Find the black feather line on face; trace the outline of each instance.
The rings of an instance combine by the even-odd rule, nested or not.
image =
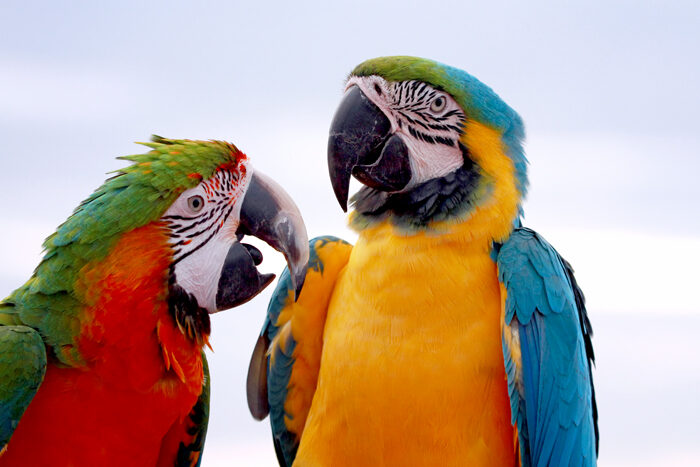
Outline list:
[[[195,247],[181,255],[175,258],[171,266],[173,266],[198,250],[210,241],[221,229],[226,222],[234,207],[229,206],[227,210],[221,212],[221,214],[213,221],[213,226],[215,222],[216,227],[202,242]],[[205,229],[193,233],[186,236],[187,239],[192,239],[203,234],[210,229],[205,228]],[[172,245],[175,246],[183,246],[187,240],[183,239]]]
[[[437,135],[432,135],[419,131],[409,125],[407,127],[409,131],[410,135],[419,140],[424,141],[431,144],[439,144],[451,147],[455,147],[455,140],[450,138]]]
[[[183,233],[193,228],[210,220],[216,213],[220,208],[209,210],[209,211],[201,216],[202,218],[188,225],[184,226],[170,226],[171,229],[176,237]]]
[[[396,124],[400,129],[407,128],[410,135],[417,140],[433,144],[438,144],[453,147],[462,135],[465,116],[460,109],[452,109],[441,115],[434,115],[429,108],[430,101],[441,92],[423,82],[415,81],[406,81],[393,84],[391,90],[395,98],[395,103],[393,107],[396,117]]]
[[[415,98],[415,94],[419,84],[420,84],[419,82],[415,81],[413,81],[411,87],[411,93],[409,99],[412,100]]]

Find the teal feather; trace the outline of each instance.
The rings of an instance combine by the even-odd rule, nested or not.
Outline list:
[[[523,466],[558,465],[594,465],[596,461],[597,443],[597,420],[590,368],[591,362],[589,325],[582,302],[582,295],[570,278],[570,268],[549,244],[532,230],[521,228],[515,230],[510,237],[500,248],[497,259],[500,280],[507,288],[506,315],[506,326],[518,333],[521,350],[521,373],[515,371],[508,347],[504,342],[504,356],[511,400],[512,418],[518,425]]]
[[[281,466],[291,466],[295,458],[299,440],[294,434],[287,430],[285,422],[285,416],[293,420],[294,414],[287,413],[284,407],[287,396],[287,390],[295,361],[292,355],[297,343],[290,334],[284,346],[275,347],[273,356],[267,358],[267,394],[272,432],[278,459]],[[280,314],[284,308],[291,304],[294,294],[294,289],[288,269],[286,267],[281,275],[268,307],[267,316],[261,334],[269,343],[278,335],[279,329],[276,325]],[[309,269],[319,272],[323,271],[324,265],[318,254],[318,250],[328,243],[347,243],[340,239],[329,235],[310,240],[310,248]]]

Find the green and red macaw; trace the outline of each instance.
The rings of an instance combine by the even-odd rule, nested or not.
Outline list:
[[[354,197],[350,226],[360,234],[354,247],[332,236],[313,239],[306,284],[296,303],[292,277],[284,273],[268,309],[268,315],[251,361],[248,384],[249,407],[258,420],[269,414],[280,465],[331,466],[595,465],[597,454],[597,413],[591,374],[593,356],[590,325],[581,293],[569,264],[538,233],[521,226],[521,204],[528,184],[523,146],[524,131],[520,117],[488,87],[464,71],[429,60],[410,57],[385,57],[366,61],[354,69],[347,82],[345,94],[331,125],[328,149],[329,176],[341,207],[346,210],[351,175],[364,185]]]
[[[308,238],[298,210],[286,193],[273,181],[254,170],[245,154],[227,142],[154,139],[147,153],[122,158],[131,162],[84,201],[44,244],[45,255],[30,279],[0,304],[0,466],[70,465],[75,466],[190,466],[199,465],[207,426],[210,382],[204,350],[210,333],[210,314],[241,304],[258,294],[275,276],[259,274],[256,267],[263,259],[258,249],[240,242],[244,235],[257,236],[285,254],[296,291],[302,286],[308,255]]]

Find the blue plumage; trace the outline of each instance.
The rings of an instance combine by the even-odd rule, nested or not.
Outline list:
[[[269,413],[275,447],[278,459],[282,466],[291,465],[295,457],[299,442],[296,436],[288,430],[285,421],[285,417],[293,418],[293,414],[286,413],[284,406],[288,393],[288,387],[292,372],[294,363],[293,353],[297,344],[291,333],[283,345],[274,346],[272,350],[273,354],[267,357],[267,391],[266,395],[269,406]],[[270,343],[279,333],[280,329],[277,325],[278,319],[284,308],[292,303],[294,295],[294,289],[288,269],[286,267],[281,275],[268,307],[267,315],[261,334]],[[312,239],[310,245],[309,269],[322,274],[324,266],[316,251],[328,243],[347,243],[340,239],[332,236],[325,236]]]
[[[431,287],[441,280],[458,285],[463,271],[446,267],[444,278],[431,269],[428,281],[420,268],[434,267],[420,248],[440,254],[442,245],[454,246],[450,260],[478,261],[458,250],[463,247],[482,253],[493,245],[490,257],[497,266],[502,293],[483,298],[485,311],[505,304],[503,324],[494,314],[468,318],[489,327],[485,339],[492,339],[502,329],[502,351],[512,422],[517,429],[517,442],[512,446],[507,419],[508,407],[498,405],[499,447],[488,445],[487,411],[482,418],[471,432],[463,454],[471,455],[483,447],[490,457],[501,453],[500,465],[518,459],[523,466],[564,465],[595,465],[597,452],[597,415],[591,372],[593,357],[590,326],[581,294],[570,267],[548,243],[531,230],[521,227],[522,203],[528,184],[522,119],[492,89],[464,71],[429,60],[412,57],[385,57],[366,61],[353,71],[350,79],[357,88],[347,92],[330,128],[328,162],[333,189],[343,209],[347,207],[349,180],[354,175],[364,186],[354,198],[351,226],[360,232],[360,241],[341,268],[329,261],[326,282],[337,294],[302,295],[292,311],[314,309],[303,301],[308,296],[324,320],[328,311],[341,333],[314,332],[320,326],[301,328],[310,315],[295,321],[298,343],[289,338],[278,348],[272,343],[274,362],[267,374],[276,386],[268,391],[277,453],[283,466],[293,461],[297,443],[285,426],[284,400],[299,418],[288,426],[296,433],[311,433],[298,454],[307,464],[342,465],[346,459],[334,452],[336,438],[342,454],[358,453],[353,464],[365,454],[367,421],[388,425],[402,416],[387,410],[375,420],[355,410],[342,413],[341,430],[327,416],[346,395],[341,373],[333,370],[333,362],[348,358],[337,344],[354,336],[374,335],[375,327],[363,325],[375,310],[386,319],[389,341],[396,335],[418,337],[404,348],[410,351],[431,340],[446,337],[407,317],[412,300],[393,300],[377,288],[362,289],[363,280],[381,278],[381,285],[391,284],[392,290],[440,290],[441,296],[427,295],[428,305],[434,297],[437,313],[421,315],[430,320],[455,319],[451,291]],[[439,462],[468,429],[458,420],[448,438],[433,446],[431,416],[443,421],[449,417],[433,407],[417,416],[418,425],[390,430],[400,439],[382,433],[392,444],[379,443],[366,449],[389,465]],[[308,358],[319,372],[305,375],[311,381],[299,380],[290,365],[307,361],[307,333],[317,355],[323,348],[323,359]],[[504,392],[503,375],[485,377],[475,372],[459,383],[470,388],[493,388],[494,380]],[[281,282],[268,312],[272,324],[289,302],[289,284]],[[369,379],[378,374],[368,371],[351,382],[361,395],[380,395]],[[480,368],[478,358],[500,365],[498,347],[487,354],[467,349],[472,365]],[[482,269],[483,276],[467,285],[477,291],[494,284],[493,269]],[[386,266],[381,260],[416,252],[415,261],[401,261],[406,271]],[[385,400],[363,396],[358,403],[375,404],[377,412],[385,408]],[[459,107],[443,114],[445,92]],[[311,270],[324,270],[312,244]],[[405,459],[391,455],[402,451],[401,439],[406,439]],[[268,338],[280,332],[268,323]],[[354,300],[353,288],[369,303]],[[453,127],[446,124],[454,114],[460,117]],[[374,353],[383,358],[388,347],[380,347]],[[404,185],[409,172],[416,185]],[[441,399],[440,387],[428,393]],[[441,355],[442,360],[453,358],[454,351]],[[311,386],[309,391],[296,391],[304,384]],[[409,363],[401,372],[414,371]]]
[[[439,63],[447,76],[454,85],[461,88],[469,102],[463,107],[468,114],[473,111],[476,115],[468,115],[474,119],[502,131],[502,140],[506,147],[506,154],[514,163],[517,185],[519,190],[524,198],[527,191],[528,182],[527,175],[527,159],[522,144],[525,137],[524,123],[518,113],[502,100],[491,88],[463,70]]]
[[[284,405],[287,395],[287,387],[292,371],[293,360],[292,356],[296,343],[291,335],[284,348],[280,346],[273,349],[274,355],[267,357],[267,398],[269,403],[270,417],[274,443],[280,465],[290,465],[296,453],[297,443],[294,435],[287,430],[284,421],[284,416],[289,416],[284,409]],[[294,290],[288,268],[285,268],[268,306],[267,316],[261,332],[271,341],[276,337],[280,329],[276,325],[278,318],[284,307],[288,305]],[[274,358],[274,365],[269,364]]]
[[[597,442],[596,413],[590,369],[590,325],[585,314],[582,294],[573,280],[571,268],[544,239],[530,229],[518,228],[500,248],[497,260],[500,281],[505,285],[507,291],[505,320],[506,330],[517,337],[510,345],[520,345],[520,362],[515,361],[506,339],[504,339],[504,356],[509,386],[513,421],[518,427],[523,465],[594,465],[596,461]]]

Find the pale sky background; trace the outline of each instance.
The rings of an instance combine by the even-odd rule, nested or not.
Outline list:
[[[330,234],[353,239],[332,193],[326,167],[327,130],[348,72],[360,61],[374,56],[404,54],[428,57],[464,69],[494,88],[525,119],[532,188],[525,206],[525,224],[539,231],[573,264],[588,300],[598,364],[594,376],[600,411],[600,466],[700,465],[700,357],[697,346],[700,323],[700,208],[700,116],[700,3],[694,1],[492,2],[230,2],[46,2],[4,0],[0,5],[0,271],[0,295],[4,296],[28,278],[40,257],[42,241],[106,178],[105,173],[124,165],[113,158],[146,150],[132,143],[147,140],[151,133],[172,137],[231,140],[249,155],[255,166],[280,182],[299,204],[311,236]],[[203,466],[276,466],[268,422],[256,422],[249,416],[244,393],[248,359],[264,318],[271,287],[253,302],[212,317],[212,411]],[[280,272],[281,256],[265,249],[264,271]]]

